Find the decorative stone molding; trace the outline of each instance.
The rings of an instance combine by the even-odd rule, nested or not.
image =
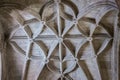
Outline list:
[[[1,40],[2,40],[2,36],[0,35],[0,42],[1,42],[0,44],[0,60],[1,60],[1,52],[2,52],[2,41]],[[0,70],[1,72],[0,72],[0,75],[2,75],[2,62],[0,62]],[[0,79],[2,79],[2,77],[0,76]],[[2,31],[0,31],[1,33]],[[1,25],[0,25],[1,26]],[[0,30],[1,30],[1,29]]]
[[[119,24],[120,18],[120,12],[118,15],[118,26],[120,26],[120,22]]]
[[[4,31],[2,27],[2,23],[0,23],[0,80],[7,79],[5,78],[7,74],[6,75],[6,70],[7,70],[5,65],[6,61],[5,63],[5,57],[4,59],[5,55],[5,48],[4,35]]]

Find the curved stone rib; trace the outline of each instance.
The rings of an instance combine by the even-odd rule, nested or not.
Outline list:
[[[78,21],[83,21],[93,23],[91,24],[96,24],[96,20],[93,18],[87,17],[83,17]]]
[[[111,37],[107,34],[103,34],[105,33],[101,34],[94,34],[92,37],[95,39],[101,39],[103,38],[114,39]]]
[[[58,26],[58,33],[59,33],[59,37],[62,34],[62,30],[61,30],[62,28],[61,28],[61,20],[60,19],[62,17],[65,18],[66,17],[67,18],[70,18],[66,16],[69,16],[67,13],[64,13],[64,12],[60,12],[60,5],[59,5],[59,2],[56,1],[55,3],[52,1],[47,3],[48,3],[43,6],[44,8],[42,8],[44,11],[42,11],[42,15],[44,13],[45,10],[45,6],[46,8],[49,6],[52,5],[53,3],[56,4],[57,7],[56,7],[56,12],[55,12],[57,14],[57,26]],[[63,3],[63,5],[68,5],[70,8],[73,8],[73,6],[72,7],[70,6],[71,3],[73,4],[72,2],[68,1],[68,2],[70,2],[70,4],[66,3],[66,1],[62,1],[61,4]],[[72,9],[72,10],[75,10],[75,9]],[[75,11],[74,12],[75,13]],[[75,5],[74,5],[75,6]],[[78,10],[77,11],[78,11]],[[64,17],[63,17],[64,16]]]
[[[8,6],[6,7],[9,7],[16,8],[21,10],[25,8],[25,5],[24,5],[17,3],[4,2],[0,2],[0,8]]]
[[[27,79],[28,69],[29,71],[30,60],[30,56],[31,56],[30,52],[32,45],[32,43],[30,41],[27,48],[26,57],[26,59],[23,71],[22,80],[26,80]]]
[[[45,25],[41,23],[41,24],[35,33],[34,35],[33,33],[33,39],[37,38],[42,31],[43,31],[44,26]]]
[[[108,27],[106,26],[102,23],[100,21],[98,25],[96,21],[96,20],[92,18],[87,17],[83,17],[79,20],[82,21],[84,21],[89,22],[93,24],[96,24],[96,27],[99,26],[103,28],[104,28],[104,29],[107,33],[108,36],[105,36],[111,38],[112,36],[105,27]],[[93,37],[95,35],[94,33]],[[106,35],[105,33],[104,35]]]
[[[95,57],[97,53],[95,51],[94,44],[93,46],[93,41],[89,41],[92,51]]]
[[[72,9],[75,15],[74,14],[74,18],[76,18],[79,12],[77,7],[72,1],[68,0],[61,0],[61,2],[65,5],[66,5]]]
[[[25,33],[27,33],[28,37],[31,38],[32,36],[32,32],[27,24],[30,24],[34,22],[39,21],[35,18],[28,20],[25,21],[23,17],[20,15],[18,10],[15,10],[11,15],[18,21],[20,25],[19,26],[24,29]],[[18,16],[14,16],[14,14],[16,15]],[[21,27],[22,25],[23,27]],[[18,18],[17,19],[17,17],[18,17]],[[24,27],[24,26],[25,26],[26,27]],[[26,28],[27,28],[27,29],[26,30]],[[15,31],[16,31],[16,30],[15,29]],[[14,33],[14,32],[13,31],[13,33]],[[12,36],[12,35],[11,34],[11,36]]]
[[[90,30],[89,37],[93,37],[92,36],[95,30],[98,25],[96,23],[95,19],[87,17],[84,17],[82,18],[78,21],[83,21],[90,22],[91,23]],[[83,35],[88,35],[84,32],[83,31],[80,27],[81,32],[85,34]],[[77,24],[80,26],[83,26],[79,24]]]
[[[63,72],[63,61],[62,48],[62,44],[63,43],[59,42],[59,53],[60,65],[60,73],[62,76]]]
[[[111,6],[106,6],[105,8],[100,10],[98,14],[97,12],[96,19],[96,24],[98,25],[101,20],[104,16],[104,15],[113,10],[115,10],[115,8]]]
[[[24,21],[24,26],[37,22],[39,21],[35,18],[32,19]]]
[[[37,79],[34,80],[39,80],[39,77],[41,73],[42,72],[44,67],[45,67],[45,63],[43,62],[41,63],[43,63],[40,70],[39,71],[39,76],[35,78]]]
[[[63,32],[62,37],[64,37],[69,30],[73,27],[74,27],[74,24],[71,25],[66,27]]]
[[[103,43],[97,53],[98,56],[107,46],[111,40],[112,39],[107,38],[109,39],[105,39]]]
[[[67,80],[73,80],[71,76],[68,75],[70,74],[66,74],[65,77]]]
[[[46,23],[45,26],[51,30],[56,36],[57,38],[58,36],[58,34],[56,30],[52,27],[49,27]]]
[[[86,37],[80,34],[76,34],[74,35],[65,35],[64,40],[79,40],[87,38]]]
[[[81,48],[87,41],[86,38],[85,41],[84,39],[76,50],[75,55],[76,58],[78,58],[78,55]]]
[[[95,63],[94,66],[95,64],[98,72],[98,78],[99,76],[98,80],[102,80],[102,79],[99,67],[98,63],[96,58],[98,57],[96,56],[97,54],[95,51],[94,45],[93,44],[91,40],[90,43],[90,44],[94,54],[96,57],[95,58],[92,59],[95,59]]]
[[[113,44],[114,42],[112,49],[112,56],[111,54],[112,58],[112,61],[111,59],[112,65],[111,64],[112,70],[113,71],[112,74],[112,80],[119,80],[120,79],[119,74],[119,62],[120,56],[119,58],[120,54],[119,56],[120,48],[119,50],[120,46],[119,44],[120,42],[120,34],[119,36],[120,32],[120,28],[119,24],[120,18],[119,20],[118,16],[119,15],[120,16],[119,12],[117,12],[118,15],[117,15],[116,16],[115,20],[114,23],[115,21],[114,30],[114,35]],[[119,1],[120,0],[118,0],[118,1]]]
[[[102,28],[106,31],[108,36],[111,37],[112,37],[112,36],[109,31],[108,28],[108,26],[106,26],[102,23],[100,23]]]
[[[80,75],[81,79],[84,78],[84,80],[88,80],[88,77],[85,72],[82,68],[80,64],[79,65],[79,61],[77,62],[76,62],[78,67],[80,70],[82,75],[84,75],[84,77]]]
[[[72,63],[71,61],[70,67],[64,70],[63,74],[65,75],[66,74],[71,72],[75,69],[76,65],[76,62],[72,60],[70,60],[74,62]]]
[[[53,50],[54,51],[58,44],[58,42],[54,42],[51,46],[48,53],[47,59],[49,59],[52,54]]]
[[[58,34],[60,37],[62,33],[61,22],[60,17],[61,19],[60,14],[60,8],[59,3],[56,3],[56,7],[57,17],[57,22],[58,30]]]
[[[47,18],[46,17],[46,22],[50,22],[54,20],[55,20],[56,16],[57,18],[57,13],[55,11],[52,15]]]
[[[11,12],[13,13],[9,14],[17,21],[18,21],[18,22],[22,27],[24,24],[25,19],[23,17],[19,12],[19,10],[15,10]]]
[[[97,80],[104,80],[102,78],[100,70],[102,70],[99,68],[99,63],[98,63],[97,57],[94,58],[90,60],[87,62],[87,65],[89,66],[88,68],[89,68],[89,71],[91,71],[91,75],[93,76],[93,80],[96,80],[97,79]],[[88,62],[90,62],[88,63]],[[89,64],[89,63],[91,63]],[[93,68],[94,67],[94,68]],[[94,69],[94,70],[93,70]],[[94,72],[95,71],[95,72]]]
[[[78,24],[75,25],[80,32],[81,32],[83,36],[88,36],[87,32],[86,34],[85,32],[80,26],[84,27],[84,26],[78,23]]]
[[[95,30],[97,26],[96,24],[91,24],[90,28],[90,32],[89,36],[92,37]]]
[[[108,4],[108,6],[112,6],[115,10],[119,10],[116,8],[118,7],[114,5],[116,4],[110,1],[99,1],[97,2],[92,4],[87,6],[88,7],[83,8],[79,14],[78,13],[77,19],[79,20],[80,19],[85,15],[91,11],[100,7],[105,6],[105,8]]]
[[[63,19],[71,21],[75,18],[73,16],[65,12],[61,11],[60,10],[60,14]]]
[[[30,40],[33,36],[33,34],[29,26],[28,25],[24,27],[24,30]]]
[[[73,50],[75,50],[73,46],[70,42],[67,41],[69,40],[65,41],[65,39],[62,43],[70,52],[73,57],[75,56],[75,51]]]
[[[39,47],[42,51],[44,55],[45,59],[47,57],[48,49],[43,42],[39,40],[40,41],[35,41],[35,42]]]
[[[29,68],[30,62],[30,60],[26,60],[25,63],[24,67],[23,71],[24,69],[22,76],[23,74],[22,79],[23,80],[27,80],[27,76]]]
[[[81,66],[81,68],[86,76],[87,80],[94,80],[89,70],[87,65],[86,64],[84,60],[80,60],[82,61],[78,61],[79,69]]]
[[[36,20],[41,21],[41,16],[39,14],[38,15],[36,11],[30,8],[25,8],[24,11],[28,13],[29,13],[35,17],[35,19],[38,19]]]
[[[8,39],[10,40],[10,38],[11,40],[14,35],[16,31],[20,29],[19,25],[15,25],[19,27],[15,28],[14,29],[11,33]]]
[[[10,44],[16,52],[17,52],[24,55],[24,57],[26,52],[19,47],[13,40],[11,43],[10,41]]]
[[[45,9],[54,4],[54,1],[52,0],[48,2],[41,8],[41,9],[39,13],[42,18],[43,21],[44,19],[44,15]]]
[[[47,64],[46,65],[47,67],[49,71],[50,71],[55,74],[59,74],[60,76],[60,69],[55,67],[54,65],[50,64],[50,62]],[[57,62],[61,61],[57,58],[53,60],[57,61],[55,62]]]
[[[69,76],[67,73],[64,77],[64,75],[60,76],[57,80],[74,80],[70,77],[72,76]]]
[[[39,61],[43,61],[44,62],[45,61],[43,56],[37,56],[31,55],[30,59],[33,60]]]

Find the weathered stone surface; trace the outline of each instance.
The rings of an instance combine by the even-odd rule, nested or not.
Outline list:
[[[114,0],[69,0],[20,0],[22,1],[14,0],[0,0],[0,29],[2,28],[4,30],[0,30],[0,45],[1,58],[0,66],[1,64],[0,70],[1,80],[118,80],[118,61],[119,41],[119,37],[118,16],[119,10]]]

